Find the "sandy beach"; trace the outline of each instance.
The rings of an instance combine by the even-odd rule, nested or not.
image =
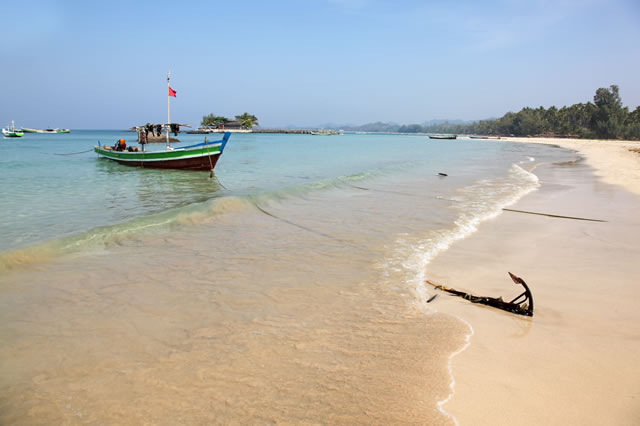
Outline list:
[[[81,247],[55,257],[36,257],[0,274],[0,424],[417,424],[638,424],[638,368],[640,316],[636,308],[640,226],[636,154],[615,142],[540,141],[580,149],[579,154],[549,146],[488,141],[434,143],[410,136],[345,135],[348,143],[320,145],[318,154],[330,148],[325,175],[309,177],[306,170],[320,171],[313,137],[297,140],[235,135],[237,151],[229,150],[220,175],[221,184],[251,187],[291,174],[272,196],[266,188],[197,202],[197,198],[178,199],[187,206],[158,214],[94,228],[70,239],[55,239],[34,253],[46,255],[56,248]],[[197,196],[198,182],[186,174],[119,173],[112,175],[107,164],[84,162],[57,165],[71,186],[58,188],[49,203],[38,202],[55,219],[58,205],[71,205],[74,193],[89,194],[71,173],[111,177],[88,181],[117,214],[163,201],[162,193],[173,195],[186,186]],[[513,297],[521,292],[508,277],[507,270],[527,280],[535,299],[535,317],[520,317],[451,297],[423,284],[424,277],[477,295]],[[403,170],[360,179],[361,172],[389,162],[388,142],[393,142]],[[591,222],[500,211],[504,207],[607,221]],[[254,163],[265,145],[291,156],[280,162]],[[406,168],[409,151],[426,162]],[[335,158],[350,159],[334,172]],[[256,177],[247,178],[247,159]],[[75,217],[61,216],[59,227]],[[532,167],[537,179],[522,169]],[[597,166],[610,160],[616,167]]]
[[[540,179],[541,188],[520,200],[512,209],[603,220],[607,222],[584,221],[508,212],[481,225],[479,232],[453,246],[427,266],[426,277],[441,284],[478,295],[513,298],[522,291],[508,277],[507,270],[521,277],[530,285],[535,303],[535,312],[532,318],[518,316],[471,303],[435,290],[440,296],[432,303],[436,309],[463,319],[470,324],[470,345],[451,359],[453,395],[442,405],[458,424],[521,425],[558,424],[625,425],[640,424],[640,321],[638,277],[640,273],[640,217],[640,154],[629,151],[640,146],[639,142],[597,141],[522,138],[516,141],[551,144],[578,151],[579,161],[563,164],[542,164],[533,171]]]
[[[604,182],[621,186],[628,191],[640,195],[640,141],[622,141],[578,139],[538,138],[509,138],[510,141],[556,145],[579,152],[586,162],[594,169],[594,173]]]

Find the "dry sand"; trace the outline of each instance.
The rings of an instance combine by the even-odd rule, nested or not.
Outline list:
[[[532,143],[540,143],[556,145],[579,152],[590,166],[595,169],[595,174],[604,182],[622,186],[629,191],[640,195],[640,141],[616,141],[540,138],[508,138],[509,141]]]
[[[527,281],[534,295],[535,313],[533,318],[516,316],[441,293],[432,304],[440,311],[452,314],[467,321],[473,328],[470,346],[451,359],[455,393],[442,407],[461,424],[507,425],[573,424],[590,425],[640,425],[640,243],[640,154],[628,150],[639,147],[640,143],[543,139],[520,139],[525,142],[550,143],[577,150],[584,161],[560,165],[541,165],[533,171],[540,178],[541,188],[511,207],[515,209],[607,220],[603,223],[581,221],[507,212],[481,226],[479,232],[455,245],[428,265],[426,277],[442,284],[478,295],[513,298],[522,291],[507,276],[509,270]]]

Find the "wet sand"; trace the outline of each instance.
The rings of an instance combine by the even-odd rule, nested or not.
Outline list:
[[[521,293],[521,287],[514,285],[507,275],[507,270],[525,279],[534,294],[535,310],[534,318],[522,317],[478,305],[441,293],[432,304],[441,312],[452,314],[470,323],[474,331],[469,347],[452,358],[455,393],[443,407],[462,424],[500,425],[505,424],[537,425],[541,424],[640,425],[640,312],[637,303],[640,298],[640,243],[640,180],[640,155],[629,151],[627,146],[613,142],[581,142],[561,140],[537,140],[579,150],[585,160],[574,163],[540,166],[533,172],[540,177],[541,188],[510,207],[522,210],[606,220],[600,223],[507,212],[481,226],[479,232],[456,244],[428,265],[426,275],[436,282],[478,295],[512,298]]]
[[[507,269],[525,278],[535,292],[536,317],[519,318],[442,295],[429,305],[406,284],[415,278],[415,266],[403,266],[431,231],[424,223],[450,223],[457,210],[434,209],[434,194],[424,192],[453,181],[454,176],[443,180],[417,181],[401,187],[392,182],[367,181],[372,190],[350,189],[316,193],[282,204],[266,204],[272,217],[231,198],[219,207],[224,214],[187,213],[169,233],[118,236],[103,248],[14,270],[0,277],[0,424],[276,424],[451,424],[454,420],[438,410],[437,402],[449,398],[448,356],[464,347],[469,330],[463,319],[474,327],[471,345],[452,359],[456,393],[442,406],[463,424],[630,423],[637,419],[635,402],[638,320],[632,305],[637,298],[632,278],[640,272],[631,260],[638,257],[637,197],[595,178],[586,162],[536,168],[543,187],[512,207],[609,220],[605,223],[579,222],[506,212],[481,226],[480,231],[439,255],[427,269],[427,277],[479,294],[510,296],[519,292],[506,275]]]
[[[289,222],[238,205],[246,202],[227,200],[232,214],[217,215],[186,214],[180,221],[194,222],[194,226],[178,226],[169,234],[132,235],[111,242],[106,248],[11,270],[0,277],[0,424],[50,425],[55,424],[173,425],[180,424],[451,424],[451,419],[439,411],[436,402],[448,396],[449,374],[447,368],[449,354],[463,345],[467,331],[465,324],[443,313],[429,313],[407,289],[405,275],[383,266],[389,261],[388,238],[357,226],[369,212],[377,218],[382,210],[373,191],[335,192],[343,201],[337,204],[330,191],[283,205],[274,202],[265,209]],[[330,204],[336,216],[315,213]],[[416,206],[415,197],[404,197],[409,202]]]

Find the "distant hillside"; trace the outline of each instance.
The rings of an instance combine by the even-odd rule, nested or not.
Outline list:
[[[330,129],[341,129],[349,131],[376,132],[380,132],[391,133],[395,132],[404,133],[414,133],[427,132],[427,129],[436,128],[447,128],[455,126],[463,126],[473,123],[472,121],[468,121],[456,119],[456,120],[433,119],[426,121],[421,124],[400,124],[392,122],[381,122],[381,121],[359,125],[344,125],[326,124],[319,127]]]
[[[568,107],[564,106],[558,109],[554,106],[547,109],[542,107],[534,108],[526,107],[517,113],[509,112],[497,119],[488,119],[476,121],[434,119],[426,121],[421,124],[401,124],[390,122],[375,122],[357,126],[347,125],[326,124],[317,128],[365,132],[434,133],[467,134],[513,136],[544,136],[613,139],[640,139],[640,105],[633,112],[622,104],[618,86],[613,85],[608,88],[598,88],[592,102],[575,104]]]
[[[418,124],[404,124],[378,122],[357,126],[342,126],[343,130],[375,132],[424,133],[438,133],[516,136],[544,136],[612,139],[640,139],[640,105],[632,111],[623,105],[617,85],[611,85],[610,87],[597,89],[592,102],[582,103],[557,108],[553,106],[547,109],[543,107],[534,108],[526,107],[517,113],[509,112],[500,118],[475,121],[453,120],[431,120]]]

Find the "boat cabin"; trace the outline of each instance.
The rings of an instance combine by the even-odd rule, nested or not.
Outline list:
[[[176,137],[180,131],[180,127],[192,127],[188,125],[179,123],[159,124],[146,123],[145,125],[135,127],[135,131],[137,132],[137,142],[143,145],[149,143],[177,142],[180,140],[175,137],[171,137],[167,138],[166,132],[173,133]]]
[[[223,123],[217,126],[218,129],[242,129],[242,124],[240,121],[236,120],[229,120],[231,121],[226,121]]]

